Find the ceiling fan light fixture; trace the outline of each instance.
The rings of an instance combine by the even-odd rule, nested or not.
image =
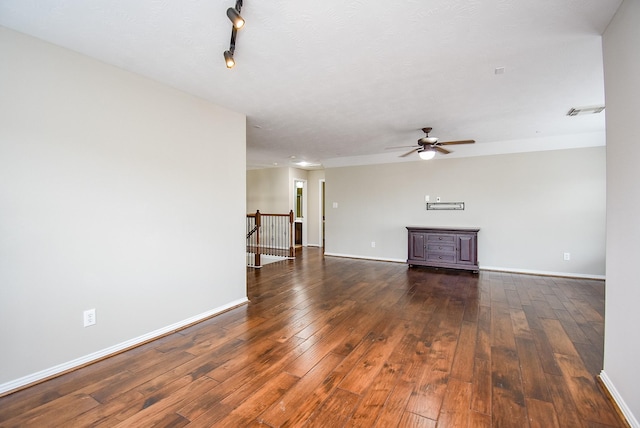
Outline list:
[[[239,29],[243,27],[245,23],[245,21],[240,14],[235,8],[228,8],[226,13],[233,25],[236,29]]]
[[[419,156],[422,160],[429,160],[434,158],[436,153],[434,149],[430,148],[429,149],[425,149],[418,152]]]
[[[235,65],[235,61],[233,55],[233,53],[229,50],[228,50],[223,53],[224,57],[227,68],[233,68]]]

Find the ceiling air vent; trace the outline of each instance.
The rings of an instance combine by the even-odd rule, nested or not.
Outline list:
[[[605,108],[605,106],[600,106],[583,107],[577,108],[572,108],[567,112],[567,116],[575,116],[585,114],[594,114],[602,112]]]

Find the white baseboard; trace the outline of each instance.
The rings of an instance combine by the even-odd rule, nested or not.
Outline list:
[[[601,280],[605,280],[605,275],[582,274],[578,273],[558,272],[546,271],[522,269],[495,267],[480,266],[480,270],[505,272],[546,276],[589,279]],[[385,258],[337,253],[324,252],[324,256],[328,256],[359,259],[370,260],[406,263],[407,259]]]
[[[480,270],[504,272],[526,274],[546,276],[564,277],[573,278],[590,279],[601,280],[605,280],[606,277],[603,275],[585,274],[565,272],[561,272],[545,271],[524,269],[508,268],[498,267],[484,266],[480,266]]]
[[[325,252],[324,255],[327,256],[358,259],[368,260],[383,261],[393,262],[406,263],[406,259],[385,258],[369,256],[354,255],[337,253],[333,253]]]
[[[629,424],[633,428],[640,428],[640,424],[633,414],[628,406],[615,387],[610,379],[607,375],[603,369],[599,376],[601,381],[608,391],[609,393],[616,403],[618,407],[623,414]]]
[[[246,298],[236,300],[222,306],[167,326],[140,336],[115,345],[78,358],[32,374],[1,384],[0,385],[0,396],[7,392],[12,391],[48,378],[82,366],[109,356],[173,332],[218,314],[235,307],[248,303],[248,299]]]

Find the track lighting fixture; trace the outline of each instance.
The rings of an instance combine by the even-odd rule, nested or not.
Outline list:
[[[244,19],[242,17],[239,13],[239,11],[234,8],[228,8],[227,11],[227,15],[236,29],[239,29],[243,27],[245,23]]]
[[[228,50],[224,52],[225,63],[226,63],[227,68],[233,68],[234,64],[235,66],[235,61],[233,57],[233,53],[230,51]]]
[[[227,15],[233,24],[231,33],[231,37],[229,50],[224,52],[224,57],[227,68],[233,68],[235,65],[234,55],[235,51],[235,44],[236,40],[237,30],[244,26],[245,22],[240,13],[243,4],[243,0],[236,0],[235,8],[229,8],[227,11]]]

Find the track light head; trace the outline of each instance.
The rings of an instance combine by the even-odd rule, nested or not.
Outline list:
[[[234,54],[230,51],[228,50],[224,52],[224,57],[227,68],[233,68],[235,65],[235,61],[233,55]]]
[[[239,29],[243,27],[245,23],[245,21],[240,14],[235,8],[228,8],[227,11],[227,15],[232,23],[234,27],[234,28]]]

